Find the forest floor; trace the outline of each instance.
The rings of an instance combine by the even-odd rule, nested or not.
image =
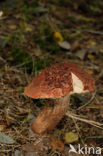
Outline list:
[[[89,4],[84,1],[83,7],[81,3],[73,1],[71,3],[65,0],[63,3],[61,0],[46,1],[44,0],[43,2],[39,0],[35,2],[35,0],[27,1],[16,3],[12,0],[12,6],[9,0],[0,2],[0,156],[70,156],[76,156],[81,154],[69,153],[71,143],[75,149],[78,150],[78,143],[83,147],[94,147],[96,155],[96,148],[100,147],[103,154],[103,76],[103,11],[101,8],[103,7],[103,3],[101,0],[99,5]],[[67,62],[69,61],[77,64],[90,74],[95,80],[95,93],[90,93],[83,95],[77,95],[71,96],[71,104],[69,110],[75,116],[79,118],[79,120],[65,116],[53,131],[44,135],[36,135],[31,131],[30,126],[33,121],[41,109],[45,102],[45,100],[36,100],[28,98],[24,94],[24,89],[31,81],[34,76],[43,69],[51,64],[63,62]],[[94,155],[90,154],[86,153],[84,148],[84,155]],[[86,102],[88,105],[84,106]]]

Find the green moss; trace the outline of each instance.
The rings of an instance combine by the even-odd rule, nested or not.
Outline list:
[[[32,58],[31,57],[25,50],[20,47],[18,47],[16,48],[11,50],[11,56],[14,58],[15,64],[20,64],[24,62],[30,62]]]
[[[0,70],[0,74],[4,71],[4,67],[1,67]]]
[[[23,93],[23,87],[21,86],[20,85],[17,89],[19,93]]]
[[[96,15],[101,12],[101,10],[103,7],[103,1],[92,1],[90,6],[89,4],[89,8],[88,8],[90,13],[93,15]]]
[[[1,48],[4,48],[8,43],[11,39],[12,37],[12,35],[8,34],[8,37],[7,35],[3,41]]]
[[[46,100],[38,100],[36,103],[37,106],[40,107],[44,106],[46,104],[45,101]]]
[[[23,67],[26,67],[27,72],[31,72],[33,68],[32,57],[30,54],[21,47],[17,47],[15,48],[13,47],[10,52],[9,55],[10,58],[12,58],[10,61],[11,64],[15,66],[21,67],[25,66]]]

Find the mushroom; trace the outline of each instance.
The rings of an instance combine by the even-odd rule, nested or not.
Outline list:
[[[82,69],[76,65],[69,62],[67,63],[58,63],[46,68],[40,73],[36,76],[34,78],[30,84],[25,88],[24,93],[29,97],[37,99],[39,98],[42,99],[50,99],[51,102],[46,104],[40,112],[39,114],[32,124],[31,127],[34,133],[41,134],[48,131],[53,130],[65,114],[68,109],[70,102],[70,95],[76,93],[83,93],[94,90],[94,86],[95,82],[93,78],[87,73]]]

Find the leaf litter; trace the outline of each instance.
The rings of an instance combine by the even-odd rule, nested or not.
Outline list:
[[[92,2],[83,6],[87,12],[87,15],[82,10],[83,5],[78,2],[74,2],[72,5],[68,2],[58,1],[49,2],[41,1],[36,2],[32,1],[22,1],[17,4],[15,2],[15,10],[5,8],[5,2],[0,2],[1,10],[4,13],[0,19],[0,140],[1,138],[0,147],[0,154],[4,156],[7,155],[12,155],[16,156],[21,155],[52,156],[54,155],[67,156],[70,148],[68,143],[65,143],[64,138],[65,134],[72,131],[72,135],[76,134],[79,138],[72,144],[76,147],[78,143],[82,144],[90,143],[103,148],[102,141],[103,143],[103,129],[102,131],[103,112],[102,108],[103,102],[103,89],[102,91],[103,77],[102,71],[103,65],[103,43],[102,21],[101,17],[96,17],[96,14],[102,14],[102,10],[98,7],[103,5],[100,0],[101,5],[96,5]],[[35,118],[40,110],[40,108],[44,102],[27,98],[23,93],[24,87],[30,82],[32,77],[43,69],[51,64],[65,61],[71,61],[86,69],[96,80],[96,94],[93,100],[88,103],[91,95],[87,95],[83,98],[75,96],[71,98],[71,112],[67,112],[69,117],[65,116],[49,137],[45,133],[46,137],[35,135],[30,130],[30,126],[33,118]],[[61,41],[60,45],[58,45],[58,41]],[[91,17],[87,16],[91,13]],[[70,51],[68,53],[64,50]],[[53,136],[55,133],[56,137]],[[79,110],[78,108],[83,108]]]

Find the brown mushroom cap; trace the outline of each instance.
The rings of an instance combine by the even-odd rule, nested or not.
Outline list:
[[[30,84],[26,87],[24,91],[25,95],[26,95],[32,98],[58,98],[63,97],[69,94],[79,92],[78,90],[77,92],[75,88],[74,90],[74,84],[78,86],[79,84],[81,88],[82,88],[80,92],[80,93],[86,91],[93,91],[94,89],[94,84],[95,82],[93,78],[91,78],[91,76],[82,69],[76,65],[71,63],[62,63],[58,64],[55,64],[50,67],[45,68],[44,70],[35,77],[34,78]],[[80,81],[80,85],[79,83]]]

